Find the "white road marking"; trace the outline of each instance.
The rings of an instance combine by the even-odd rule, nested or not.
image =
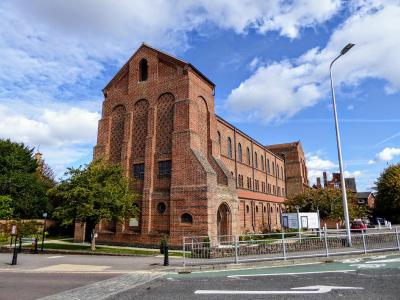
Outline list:
[[[284,273],[286,272],[281,273],[261,274],[252,274],[236,275],[232,275],[226,277],[230,278],[247,277],[267,276],[273,276],[292,275],[311,274],[331,273],[342,273],[353,272],[355,271],[351,269],[348,269],[344,270],[336,270],[322,271],[304,272],[300,272]]]
[[[377,268],[385,267],[387,265],[385,264],[376,264],[368,263],[365,263],[361,264],[353,264],[349,266],[357,267],[359,269]]]
[[[398,258],[389,259],[385,259],[379,260],[365,262],[368,264],[371,263],[387,263],[400,262],[400,257]]]
[[[48,256],[50,257],[46,257],[49,259],[62,258],[66,256]]]
[[[110,266],[87,265],[72,264],[56,264],[58,265],[54,265],[40,268],[36,269],[36,271],[44,271],[63,272],[88,272],[99,271],[103,271],[110,268]]]
[[[331,291],[336,289],[345,290],[362,290],[362,287],[355,287],[333,286],[328,286],[319,285],[315,286],[309,286],[303,287],[291,288],[291,290],[285,291],[284,290],[280,291],[277,290],[273,291],[244,291],[222,290],[196,290],[194,294],[210,294],[241,295],[256,295],[291,294],[318,294],[327,293]]]

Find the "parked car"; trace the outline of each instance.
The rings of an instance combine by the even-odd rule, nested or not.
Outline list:
[[[367,228],[367,226],[362,220],[358,219],[356,220],[354,220],[351,224],[351,230],[358,231],[366,230]]]

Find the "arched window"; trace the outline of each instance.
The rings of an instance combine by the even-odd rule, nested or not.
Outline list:
[[[283,167],[281,167],[281,176],[283,180],[284,178]]]
[[[232,142],[230,137],[228,137],[228,150],[227,148],[228,153],[227,153],[229,158],[232,158]]]
[[[265,168],[264,163],[264,158],[261,154],[261,168],[263,172]]]
[[[238,158],[239,162],[242,162],[242,147],[240,143],[238,145]]]
[[[271,160],[267,159],[267,173],[270,174],[270,161]]]
[[[254,160],[255,168],[258,168],[258,161],[257,152],[254,153],[255,157],[254,155]]]
[[[275,175],[275,164],[276,163],[272,162],[272,174]]]
[[[256,206],[256,213],[258,213],[258,206]]]
[[[181,223],[190,224],[194,223],[193,222],[193,219],[191,215],[187,213],[185,213],[181,215]]]
[[[250,151],[248,147],[247,148],[247,162],[250,166],[251,162]]]
[[[139,64],[139,81],[146,81],[148,78],[148,64],[146,59],[142,59]]]
[[[246,212],[249,213],[249,207],[250,206],[246,205]]]
[[[157,210],[160,214],[164,214],[166,210],[166,206],[165,203],[161,202],[157,204]]]
[[[276,166],[277,178],[280,178],[279,173],[279,166],[278,165]]]
[[[218,136],[218,142],[220,146],[221,144],[221,134],[218,130],[217,132]]]

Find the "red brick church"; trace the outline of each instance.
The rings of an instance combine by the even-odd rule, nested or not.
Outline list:
[[[126,220],[124,224],[104,222],[98,228],[98,241],[136,245],[158,245],[163,235],[168,235],[171,245],[181,245],[183,236],[211,236],[235,235],[245,232],[271,231],[280,228],[280,211],[287,191],[284,155],[275,154],[266,147],[215,114],[214,99],[215,84],[191,64],[142,43],[140,47],[103,90],[105,99],[103,103],[102,117],[99,122],[97,144],[94,149],[94,157],[104,156],[114,163],[121,164],[126,171],[126,175],[134,178],[134,187],[141,195],[139,219]],[[90,224],[75,224],[75,240],[83,240],[88,235]]]

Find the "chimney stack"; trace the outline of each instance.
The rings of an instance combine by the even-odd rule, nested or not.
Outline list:
[[[324,188],[327,188],[327,184],[328,186],[327,181],[327,174],[324,170],[323,174]]]

